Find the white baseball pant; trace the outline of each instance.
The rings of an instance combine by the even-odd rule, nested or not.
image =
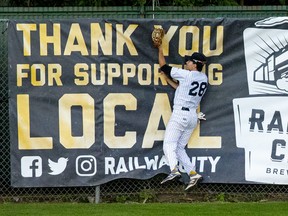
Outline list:
[[[192,110],[188,111],[179,109],[174,109],[171,116],[166,129],[164,138],[163,149],[165,155],[171,171],[176,167],[179,161],[183,166],[188,175],[192,170],[195,171],[195,165],[193,165],[185,150],[186,145],[187,145],[193,131],[197,124],[198,120],[196,110]]]

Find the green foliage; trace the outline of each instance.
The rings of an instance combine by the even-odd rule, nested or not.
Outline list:
[[[217,201],[224,202],[225,200],[225,193],[221,193],[217,195]]]
[[[146,1],[148,0],[123,0],[119,1],[113,0],[60,0],[62,1],[56,0],[2,0],[0,6],[6,6],[29,7],[48,7],[71,6],[96,6],[100,7],[109,6],[152,6],[152,0]],[[285,5],[288,3],[287,0],[269,0],[271,1],[265,0],[230,0],[167,0],[165,1],[155,0],[155,3],[159,3],[161,7],[162,6],[236,6],[241,4],[246,5]]]
[[[146,189],[142,191],[141,191],[139,195],[140,199],[143,200],[142,203],[146,203],[148,200],[155,201],[156,196],[154,191],[152,190]]]
[[[146,4],[146,0],[138,0],[136,1],[137,5],[144,6]]]
[[[116,202],[119,203],[125,203],[127,200],[127,196],[123,195],[120,195],[116,197]]]
[[[174,0],[173,3],[174,6],[194,6],[195,4],[195,0]]]
[[[217,6],[238,6],[239,5],[236,1],[226,0],[219,0],[221,1],[216,1],[218,2]]]

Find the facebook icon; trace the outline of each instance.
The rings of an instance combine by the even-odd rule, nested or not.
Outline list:
[[[21,175],[24,177],[40,177],[42,174],[42,158],[38,156],[25,156],[21,158]]]

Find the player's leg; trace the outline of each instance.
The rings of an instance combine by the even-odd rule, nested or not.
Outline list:
[[[189,175],[192,170],[195,170],[195,166],[196,165],[192,164],[191,159],[187,154],[186,150],[185,149],[186,144],[182,145],[178,144],[176,151],[177,158],[180,163],[183,167],[186,173]]]
[[[195,170],[195,165],[192,164],[191,160],[187,154],[186,150],[185,149],[186,145],[187,145],[192,133],[197,125],[197,114],[193,112],[188,112],[184,114],[187,115],[186,119],[190,119],[189,120],[185,126],[184,130],[181,136],[178,141],[176,150],[177,158],[182,165],[183,165],[184,169],[188,175],[189,175],[191,171]],[[192,119],[191,117],[192,115]]]
[[[190,178],[189,182],[185,190],[187,190],[192,187],[196,185],[199,181],[203,179],[201,175],[196,172],[194,163],[193,165],[191,161],[191,160],[187,154],[186,150],[185,149],[186,145],[187,145],[192,133],[197,125],[197,117],[194,116],[194,117],[188,125],[184,132],[179,140],[176,151],[177,157],[180,163],[183,165],[184,169],[189,176]]]
[[[171,117],[166,128],[163,145],[163,151],[169,165],[171,171],[177,166],[178,162],[176,152],[177,145],[178,141],[182,134],[182,131],[181,126],[178,121],[178,115],[173,112]]]
[[[183,165],[184,169],[189,176],[189,182],[185,190],[187,190],[192,187],[196,185],[199,181],[203,179],[203,177],[199,174],[197,173],[195,168],[196,168],[195,164],[192,163],[189,157],[186,152],[185,147],[186,145],[182,143],[181,145],[179,144],[178,143],[177,152],[177,156],[180,163],[181,164]]]
[[[177,138],[181,133],[181,131],[173,126],[178,125],[174,123],[176,122],[170,122],[170,125],[169,123],[165,133],[163,145],[163,151],[166,158],[171,171],[177,166],[178,162],[176,154],[177,142]]]
[[[176,152],[177,144],[178,140],[181,135],[182,131],[181,126],[178,121],[179,118],[177,114],[173,112],[171,117],[166,128],[163,145],[163,151],[166,158],[171,171],[171,172],[161,183],[161,184],[167,181],[174,179],[175,177],[179,177],[181,175],[179,171],[178,170],[178,162]]]
[[[177,158],[181,165],[183,165],[183,167],[187,174],[189,175],[191,171],[195,170],[195,165],[191,163],[191,158],[188,156],[185,148],[191,136],[192,132],[192,130],[189,130],[184,132],[179,140],[176,150],[176,152]]]

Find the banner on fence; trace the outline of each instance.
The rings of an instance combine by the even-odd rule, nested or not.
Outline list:
[[[204,70],[209,80],[209,88],[198,110],[206,114],[207,120],[200,123],[195,130],[187,146],[187,151],[198,172],[204,176],[204,183],[265,183],[288,184],[287,122],[288,118],[288,56],[287,17],[277,17],[262,20],[212,19],[164,20],[110,20],[104,19],[52,20],[11,20],[9,24],[9,99],[11,154],[11,185],[17,187],[36,187],[87,186],[98,185],[120,178],[147,179],[161,173],[169,172],[162,148],[165,129],[171,113],[174,91],[158,72],[158,50],[152,46],[151,35],[154,26],[162,26],[166,32],[163,44],[164,54],[168,64],[182,67],[183,57],[199,51],[205,54],[208,60]]]

